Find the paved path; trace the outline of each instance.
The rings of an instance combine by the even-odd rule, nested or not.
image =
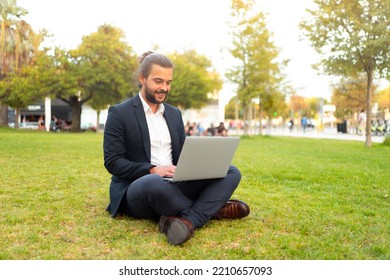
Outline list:
[[[360,135],[348,133],[337,133],[336,129],[332,130],[332,129],[325,130],[324,132],[310,131],[305,132],[294,130],[296,131],[291,132],[287,129],[264,129],[263,132],[264,135],[278,136],[295,137],[315,138],[324,139],[348,140],[351,141],[360,141],[365,142],[365,135]],[[383,143],[385,136],[372,136],[372,143]]]

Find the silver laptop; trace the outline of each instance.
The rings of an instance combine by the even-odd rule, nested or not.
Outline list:
[[[240,139],[239,137],[198,136],[186,137],[186,139],[180,155],[174,176],[166,179],[176,181],[183,181],[205,179],[220,178],[225,177],[230,166],[234,155],[239,143]]]

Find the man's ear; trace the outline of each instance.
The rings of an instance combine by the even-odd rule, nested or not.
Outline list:
[[[142,87],[143,83],[144,85],[145,79],[143,75],[139,75],[139,82]]]

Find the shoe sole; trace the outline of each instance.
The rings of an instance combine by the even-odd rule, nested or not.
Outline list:
[[[229,213],[226,215],[217,215],[211,218],[216,220],[227,219],[233,220],[237,219],[241,219],[247,217],[250,213],[250,207],[245,202],[233,199],[232,199],[228,201],[233,203],[235,203],[234,202],[242,204],[248,209],[248,212],[240,215],[234,218],[230,217],[230,213]],[[235,212],[235,210],[232,211]]]
[[[190,233],[187,226],[182,222],[179,220],[173,220],[170,224],[169,228],[168,228],[166,233],[168,240],[168,242],[174,245],[178,245],[183,243],[188,240],[191,234]]]
[[[164,229],[166,226],[167,220],[168,222],[168,217],[164,216],[161,216],[159,222],[159,231],[162,233],[164,233]]]

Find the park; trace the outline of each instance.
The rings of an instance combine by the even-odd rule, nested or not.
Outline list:
[[[105,265],[115,265],[115,261],[126,261],[109,274],[131,275],[136,271],[130,262],[158,261],[164,271],[169,270],[169,261],[183,260],[182,264],[201,265],[199,261],[219,262],[237,271],[231,261],[249,264],[267,261],[276,266],[287,261],[305,267],[294,276],[287,267],[275,271],[275,278],[283,273],[303,279],[302,270],[335,279],[334,268],[341,266],[349,279],[358,274],[377,279],[387,274],[390,255],[389,220],[390,104],[390,48],[390,2],[386,0],[310,1],[208,0],[188,1],[90,1],[1,0],[0,35],[0,261],[0,274],[37,276],[52,279],[61,270],[63,277],[74,271],[73,265],[84,266],[95,264],[94,272],[107,279],[102,266],[87,260],[104,261]],[[243,200],[250,205],[250,214],[240,219],[211,220],[194,231],[192,226],[185,227],[186,239],[170,244],[169,233],[182,217],[168,217],[161,227],[153,221],[119,215],[114,218],[106,211],[110,198],[111,175],[104,166],[103,138],[110,126],[105,124],[109,108],[130,98],[145,95],[146,88],[180,111],[176,119],[182,118],[188,137],[195,137],[203,132],[214,131],[219,136],[240,136],[240,142],[232,163],[241,171],[241,180],[231,199]],[[175,67],[163,68],[168,78],[148,79],[150,72],[140,70],[147,51],[164,53]],[[149,144],[132,136],[126,139],[112,142]],[[164,138],[166,154],[171,154],[172,142]],[[147,174],[166,165],[157,165],[145,169]],[[155,103],[147,103],[150,109],[165,109]],[[270,272],[267,267],[258,265],[258,273]],[[126,161],[141,149],[134,148],[127,155]],[[182,131],[180,121],[171,135]],[[174,205],[178,200],[169,195],[171,202],[163,205]],[[64,265],[51,276],[55,264]],[[150,124],[138,125],[148,131]],[[348,272],[345,263],[353,264]],[[122,135],[116,131],[111,136]]]
[[[390,256],[389,221],[389,192],[390,178],[388,174],[390,158],[389,146],[375,142],[369,150],[360,141],[347,141],[275,136],[243,136],[232,163],[242,171],[243,178],[234,196],[248,202],[251,206],[251,214],[243,220],[229,221],[213,221],[198,231],[192,239],[183,245],[174,247],[165,242],[164,235],[158,233],[156,222],[123,217],[114,219],[105,211],[108,201],[108,188],[110,177],[103,165],[102,145],[103,137],[101,133],[49,133],[41,131],[5,129],[0,130],[0,180],[1,216],[0,220],[2,231],[0,260],[112,260],[116,259],[153,260],[179,259],[184,260],[264,259],[275,260],[388,260]]]

